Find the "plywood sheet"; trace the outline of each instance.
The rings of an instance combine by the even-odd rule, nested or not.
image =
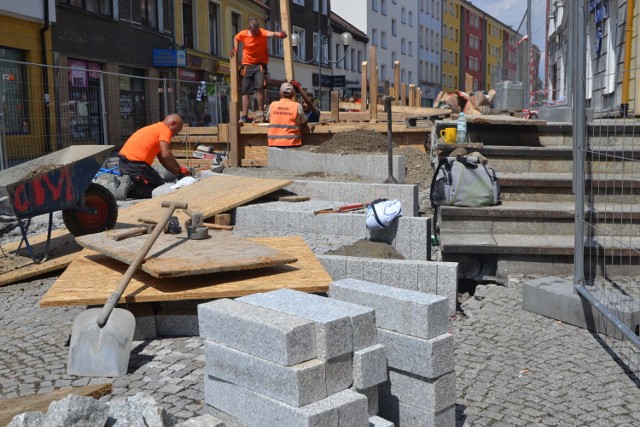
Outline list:
[[[180,277],[223,272],[245,270],[267,267],[295,262],[295,257],[235,235],[229,231],[217,231],[210,234],[211,238],[200,240],[188,239],[185,230],[183,233],[175,235],[161,233],[152,246],[147,257],[140,268],[154,277]],[[78,237],[75,240],[84,247],[130,265],[136,258],[148,239],[150,235],[141,235],[117,241],[112,238],[124,230],[111,230],[105,232]]]
[[[70,387],[61,389],[47,393],[42,393],[29,396],[0,401],[0,425],[4,426],[9,424],[15,416],[25,412],[47,412],[50,403],[62,399],[68,395],[73,394],[81,396],[92,397],[96,399],[111,393],[112,389],[112,384],[99,384],[79,387]]]
[[[326,292],[332,280],[319,261],[300,236],[291,237],[261,238],[249,239],[299,258],[296,263],[255,270],[179,278],[157,279],[139,270],[134,276],[119,302],[146,302],[230,298],[284,288],[290,288],[305,292]],[[126,270],[127,265],[89,250],[84,250],[56,281],[40,301],[40,307],[47,307],[87,305],[102,305],[112,293]]]
[[[162,215],[161,201],[172,201],[187,202],[190,210],[203,213],[205,219],[239,206],[290,185],[294,181],[290,180],[254,178],[220,174],[205,178],[200,181],[167,194],[143,201],[119,211],[118,223],[125,224],[136,224],[139,217],[159,219]],[[175,215],[179,217],[181,224],[189,217],[182,211],[177,211]]]
[[[75,257],[82,248],[74,241],[74,237],[65,230],[52,230],[50,245],[49,255],[46,261],[36,265],[29,256],[24,244],[16,256],[10,256],[10,254],[14,254],[19,244],[19,240],[1,245],[3,254],[0,254],[0,286],[11,284],[65,268]],[[46,241],[47,233],[28,235],[29,242],[37,258],[43,254]]]

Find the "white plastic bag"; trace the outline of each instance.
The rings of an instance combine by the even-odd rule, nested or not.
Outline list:
[[[366,227],[371,230],[378,230],[386,228],[395,218],[401,216],[402,212],[401,202],[396,199],[392,200],[383,200],[375,202],[375,201],[367,207],[366,216]]]

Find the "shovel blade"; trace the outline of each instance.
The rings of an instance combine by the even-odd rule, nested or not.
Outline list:
[[[67,367],[68,375],[102,377],[120,377],[127,373],[135,325],[135,319],[131,312],[117,308],[113,309],[105,325],[101,329],[96,322],[101,311],[100,308],[89,309],[78,315],[74,322],[71,336]]]

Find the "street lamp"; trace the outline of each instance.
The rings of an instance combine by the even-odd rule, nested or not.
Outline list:
[[[324,50],[323,46],[329,43],[329,37],[319,34],[319,44],[312,59],[308,61],[304,61],[298,58],[297,52],[294,50],[295,59],[303,63],[309,63],[314,62],[317,58],[319,66],[318,83],[319,90],[318,95],[320,106],[322,105],[322,65],[323,61],[334,64],[344,60],[348,52],[348,46],[353,42],[353,36],[348,32],[343,32],[339,37],[340,41],[345,48],[343,56],[339,60],[332,61],[327,58],[324,58],[320,52]],[[300,36],[295,33],[291,35],[291,45],[294,47],[300,47],[302,43]]]

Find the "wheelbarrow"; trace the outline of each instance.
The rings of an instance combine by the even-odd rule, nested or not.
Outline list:
[[[23,242],[31,258],[36,263],[41,263],[47,259],[50,243],[54,212],[61,211],[64,223],[71,234],[75,236],[95,233],[114,228],[117,220],[118,208],[115,198],[107,188],[92,181],[105,160],[115,147],[111,145],[79,145],[72,146],[4,170],[0,172],[0,222],[17,222],[20,228],[22,239],[16,253],[20,250]],[[49,213],[48,233],[43,254],[36,256],[28,239],[28,231],[32,218]]]

